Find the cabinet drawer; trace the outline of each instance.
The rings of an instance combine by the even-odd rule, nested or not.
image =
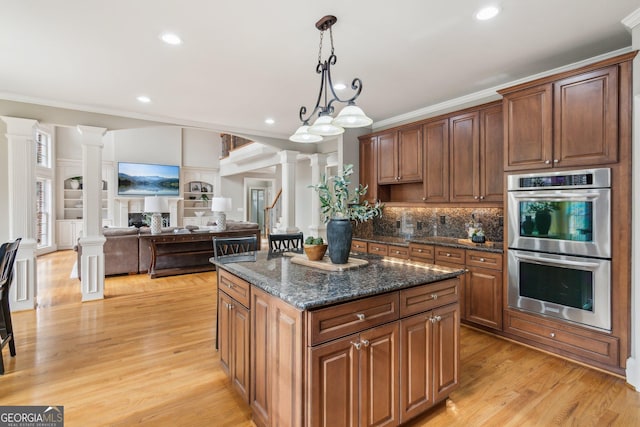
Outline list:
[[[398,291],[386,294],[380,295],[317,310],[308,312],[308,345],[312,346],[327,341],[354,333],[395,320],[399,318],[398,300],[399,296]]]
[[[408,247],[403,247],[399,246],[389,245],[388,247],[388,251],[387,256],[392,257],[404,259],[409,259],[409,251]]]
[[[409,248],[409,258],[413,260],[429,263],[434,263],[434,245],[429,245],[410,243]]]
[[[503,261],[502,254],[481,251],[467,250],[466,253],[466,264],[468,268],[473,266],[496,270],[502,270],[502,263]]]
[[[351,245],[351,251],[354,252],[361,252],[366,253],[367,251],[367,242],[362,241],[353,239]]]
[[[368,252],[374,254],[386,256],[388,253],[388,248],[386,244],[382,244],[369,242],[368,245]]]
[[[619,366],[619,339],[582,328],[569,325],[537,316],[530,315],[513,310],[506,310],[504,314],[504,331],[535,342],[540,344],[557,349],[562,354],[575,357],[584,361],[596,361],[611,366]]]
[[[450,263],[460,264],[465,265],[465,250],[463,249],[439,246],[435,246],[435,253],[434,257],[436,263],[441,262],[439,261]]]
[[[439,282],[427,284],[407,289],[400,291],[400,316],[404,317],[433,309],[442,306],[459,301],[459,288],[460,280],[455,278]]]
[[[240,303],[250,309],[250,284],[223,269],[219,267],[218,272],[218,284],[219,290],[223,291]]]

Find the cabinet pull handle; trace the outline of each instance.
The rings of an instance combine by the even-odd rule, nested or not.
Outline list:
[[[357,349],[355,350],[360,350],[362,345],[360,342],[351,342],[351,344]]]
[[[469,269],[467,268],[466,267],[464,271],[466,272],[464,273],[467,273],[469,272]]]
[[[449,257],[452,255],[450,253],[446,253],[446,256]]]
[[[433,300],[437,300],[438,298],[438,294],[431,294],[431,296]]]
[[[549,160],[545,160],[544,164],[545,163],[546,164],[550,164],[550,161]]]
[[[365,346],[363,347],[368,347],[370,343],[369,340],[363,339],[365,340],[361,340],[361,343]]]
[[[553,338],[555,338],[555,334],[553,331],[551,334],[550,332],[550,337]]]
[[[365,320],[365,316],[366,317],[364,313],[357,313],[356,316],[358,319],[358,320],[362,321]]]
[[[233,310],[234,309],[234,305],[230,303],[229,305],[228,303],[228,306],[229,310]]]
[[[226,283],[226,284],[229,289],[232,289],[233,287],[233,283],[229,282]]]
[[[558,159],[554,159],[553,162],[555,164],[556,164],[560,161]]]

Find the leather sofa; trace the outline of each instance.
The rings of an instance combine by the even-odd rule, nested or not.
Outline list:
[[[138,238],[142,234],[149,234],[151,230],[147,227],[135,228],[117,228],[110,227],[102,229],[106,240],[103,247],[105,276],[124,274],[135,274],[148,272],[151,258],[150,248],[144,239]],[[245,230],[248,235],[258,234],[258,224],[240,221],[227,221],[227,231]],[[78,278],[81,279],[81,266],[82,246],[79,241],[74,248],[77,252],[77,262]],[[172,233],[176,228],[163,228],[162,233]],[[212,238],[217,233],[211,233]],[[191,229],[199,227],[188,227]]]

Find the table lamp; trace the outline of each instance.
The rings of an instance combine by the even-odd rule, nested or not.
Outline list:
[[[161,214],[163,206],[162,199],[157,196],[149,196],[144,198],[144,212],[152,214],[150,227],[152,234],[157,234],[161,233],[162,229],[162,216]]]
[[[213,213],[213,219],[216,224],[214,231],[226,231],[226,217],[225,212],[231,210],[231,199],[222,197],[214,197],[210,200],[212,200],[211,209]]]

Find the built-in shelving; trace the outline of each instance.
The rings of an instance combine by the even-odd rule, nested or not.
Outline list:
[[[82,219],[83,215],[83,198],[82,177],[77,176],[65,179],[63,189],[63,219]],[[108,218],[108,186],[107,181],[103,180],[102,183],[102,196],[101,200],[102,214],[103,218]]]
[[[211,199],[213,196],[213,184],[203,181],[189,181],[184,186],[184,192],[183,217],[197,217],[196,212],[204,212],[203,216],[210,216],[211,206]]]

